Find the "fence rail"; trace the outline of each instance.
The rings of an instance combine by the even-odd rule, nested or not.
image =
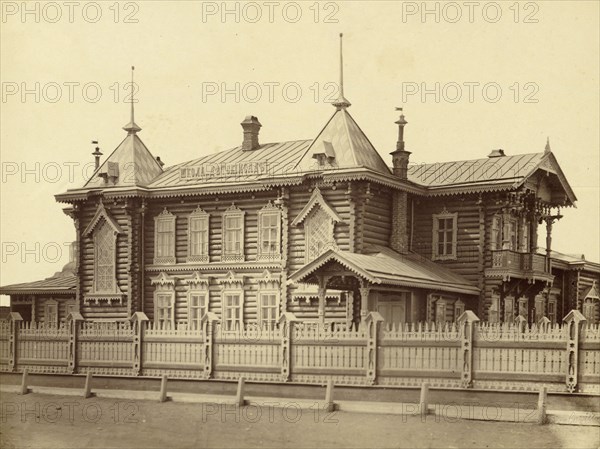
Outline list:
[[[131,321],[114,323],[88,322],[76,313],[59,326],[23,322],[18,313],[11,313],[8,320],[0,322],[0,371],[16,373],[25,369],[33,373],[70,374],[91,372],[108,375],[187,378],[196,379],[238,379],[241,375],[250,380],[277,382],[323,383],[330,379],[339,384],[416,386],[424,382],[440,387],[536,390],[542,385],[553,391],[600,393],[600,329],[598,325],[587,325],[583,316],[577,311],[571,311],[562,324],[550,324],[544,319],[537,325],[529,325],[521,318],[512,323],[481,323],[471,311],[466,311],[455,324],[417,323],[397,325],[385,324],[377,312],[371,312],[363,323],[353,326],[325,326],[297,321],[292,314],[285,314],[277,325],[262,326],[252,325],[231,330],[222,325],[216,315],[208,313],[201,326],[189,327],[184,324],[167,325],[151,323],[143,314],[136,313]]]

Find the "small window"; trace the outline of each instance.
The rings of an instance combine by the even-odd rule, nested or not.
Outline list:
[[[259,239],[258,258],[261,260],[277,260],[281,258],[280,242],[281,216],[280,210],[270,203],[259,212]]]
[[[582,312],[588,323],[594,324],[596,322],[595,317],[596,308],[595,305],[594,300],[590,298],[587,298],[583,304],[582,308]]]
[[[465,305],[463,301],[459,299],[454,304],[454,319],[455,321],[464,313],[465,309]]]
[[[72,312],[73,313],[78,312],[77,306],[75,302],[76,301],[70,300],[66,302],[65,309],[65,315],[63,320],[66,320]]]
[[[499,322],[499,312],[500,300],[500,296],[496,290],[492,294],[490,307],[488,313],[488,318],[490,323],[495,323]]]
[[[433,259],[435,260],[456,259],[457,255],[457,213],[449,213],[445,212],[440,214],[433,214]]]
[[[528,319],[528,298],[524,297],[522,297],[518,299],[519,315],[520,315],[525,318]]]
[[[556,305],[557,303],[555,299],[549,299],[548,304],[548,318],[552,324],[556,322]]]
[[[529,224],[525,216],[521,218],[519,237],[519,251],[524,253],[529,252]]]
[[[438,323],[444,323],[446,320],[446,301],[443,299],[439,299],[436,301],[435,310],[435,321]]]
[[[174,324],[174,292],[157,292],[155,295],[155,322],[163,324]]]
[[[200,329],[201,325],[201,320],[204,315],[208,312],[208,296],[207,292],[190,292],[188,299],[188,323],[191,329]]]
[[[517,251],[517,221],[515,218],[511,218],[508,222],[507,237],[507,242],[508,247],[505,248],[513,251]]]
[[[163,212],[155,218],[155,264],[173,264],[176,262],[175,257],[175,215],[172,214],[165,208]]]
[[[223,295],[223,319],[224,329],[230,331],[243,328],[242,303],[242,292],[225,292]]]
[[[278,319],[278,311],[279,307],[278,300],[278,294],[275,292],[264,292],[260,294],[259,319],[259,323],[263,325],[267,325],[271,327],[275,325]]]
[[[188,221],[188,255],[187,262],[199,262],[204,263],[209,262],[209,214],[208,214],[199,208],[191,214]]]
[[[239,262],[244,260],[244,212],[233,205],[227,209],[223,215],[223,261],[235,261]]]

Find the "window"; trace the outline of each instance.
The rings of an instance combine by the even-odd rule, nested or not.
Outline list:
[[[223,295],[223,322],[225,330],[230,330],[241,329],[243,325],[242,310],[242,292],[225,292]]]
[[[244,212],[232,204],[225,212],[223,215],[223,261],[234,261],[238,262],[244,260]]]
[[[528,298],[524,297],[520,297],[518,301],[519,313],[519,315],[525,318],[526,319],[528,319]]]
[[[173,264],[176,262],[175,255],[175,221],[176,217],[165,208],[162,213],[155,217],[155,253],[154,264]]]
[[[263,292],[260,294],[259,315],[259,323],[265,325],[272,327],[275,325],[279,317],[278,311],[279,307],[278,300],[278,292]]]
[[[315,208],[308,217],[305,224],[306,250],[306,261],[308,262],[315,259],[328,249],[334,245],[333,229],[334,223],[330,216],[321,208]]]
[[[70,314],[73,313],[78,312],[77,306],[74,300],[70,300],[66,302],[65,307],[65,315],[63,319],[60,320],[62,321],[66,321]]]
[[[208,292],[196,292],[192,291],[189,295],[188,300],[188,323],[190,328],[195,329],[200,329],[201,325],[201,319],[208,311]]]
[[[524,253],[529,252],[529,225],[526,217],[521,217],[520,230],[519,247],[519,251]]]
[[[493,217],[492,222],[491,243],[491,250],[498,250],[502,249],[502,234],[501,230],[502,222],[501,216],[497,215]]]
[[[465,309],[465,305],[463,301],[459,299],[454,303],[454,319],[455,321],[464,313]]]
[[[457,235],[457,213],[442,212],[441,214],[433,214],[433,259],[435,260],[456,259]]]
[[[157,292],[155,295],[155,322],[163,324],[174,324],[174,308],[173,304],[174,294],[173,292]]]
[[[188,222],[188,255],[187,262],[199,262],[204,263],[209,262],[209,214],[208,214],[198,207],[190,216]]]
[[[492,294],[490,307],[488,313],[488,318],[490,323],[495,323],[499,322],[499,316],[500,296],[497,291],[493,291]]]
[[[594,299],[590,298],[586,298],[582,306],[582,312],[588,323],[593,324],[596,322],[595,317],[595,311],[596,307],[595,306]]]
[[[58,326],[58,302],[55,300],[47,300],[44,306],[45,318],[45,323],[50,326]]]
[[[446,320],[446,301],[443,299],[439,299],[436,301],[435,310],[435,321],[438,323],[444,323]]]
[[[556,308],[557,302],[555,298],[550,298],[548,301],[548,312],[547,316],[551,323],[555,323],[556,321]]]
[[[542,294],[538,294],[535,298],[535,318],[536,322],[540,320],[541,318],[545,316],[545,307],[546,299],[544,295]]]
[[[281,215],[280,210],[269,202],[258,214],[259,230],[259,241],[258,256],[259,260],[277,260],[281,258],[280,241]]]
[[[504,321],[507,322],[513,322],[515,318],[514,309],[514,297],[512,296],[508,296],[504,298]]]
[[[116,259],[115,250],[115,235],[113,231],[104,219],[94,234],[95,256],[95,279],[94,277],[95,286],[94,291],[100,293],[114,293],[116,289],[116,282],[115,263]]]
[[[517,221],[514,217],[508,220],[507,239],[507,243],[508,247],[505,248],[513,251],[517,251]]]

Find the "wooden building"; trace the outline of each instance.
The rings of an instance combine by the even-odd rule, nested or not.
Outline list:
[[[166,168],[141,141],[132,108],[125,138],[103,162],[96,150],[97,170],[84,186],[56,195],[56,200],[69,205],[64,212],[73,219],[77,238],[72,274],[60,292],[49,279],[34,288],[35,283],[1,287],[0,293],[11,294],[11,310],[22,312],[27,305],[32,311],[22,315],[34,320],[58,320],[70,310],[78,310],[86,320],[128,320],[134,312],[143,312],[156,322],[183,323],[196,327],[207,312],[214,312],[228,328],[247,323],[275,323],[284,312],[291,312],[300,320],[348,325],[363,320],[370,311],[378,311],[387,322],[453,321],[466,309],[474,309],[480,318],[490,321],[513,321],[518,314],[533,322],[544,316],[559,322],[569,309],[578,308],[594,323],[600,316],[598,292],[600,265],[580,259],[564,257],[551,249],[553,225],[577,200],[548,144],[543,152],[510,156],[497,149],[483,159],[411,166],[404,139],[405,115],[398,119],[398,141],[389,161],[383,160],[348,111],[350,104],[341,91],[332,116],[313,139],[261,144],[259,138],[261,123],[254,115],[244,118],[240,146]],[[543,231],[547,250],[539,252],[538,241]]]

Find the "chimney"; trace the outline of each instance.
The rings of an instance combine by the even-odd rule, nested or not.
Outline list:
[[[260,146],[258,139],[258,136],[261,125],[256,116],[247,116],[241,124],[243,130],[243,134],[242,151],[250,151],[258,149]]]
[[[492,150],[492,151],[488,156],[488,158],[495,158],[502,157],[506,156],[503,149],[494,149],[496,150]]]
[[[408,123],[405,119],[405,115],[401,113],[399,119],[395,122],[398,126],[399,132],[395,151],[390,153],[392,155],[393,169],[393,174],[403,180],[407,180],[407,175],[409,159],[411,153],[405,150],[404,133],[404,126]],[[397,110],[402,111],[402,108],[396,108]]]
[[[159,155],[158,157],[157,155],[156,160],[160,166],[161,168],[165,165],[163,161],[161,159]]]
[[[100,152],[100,148],[97,146],[96,146],[95,150],[92,154],[95,158],[95,170],[98,170],[100,163],[100,157],[104,154]],[[98,141],[92,141],[92,144],[96,145],[98,145]]]

